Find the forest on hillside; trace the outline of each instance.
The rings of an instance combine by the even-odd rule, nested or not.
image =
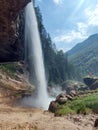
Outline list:
[[[71,61],[78,70],[79,68],[79,70],[82,74],[82,75],[86,76],[84,75],[94,75],[98,76],[98,48],[97,50],[98,46],[98,34],[94,34],[92,35],[85,40],[83,42],[79,43],[69,51],[68,52],[68,57],[69,61]]]
[[[51,86],[52,83],[59,84],[60,84],[64,81],[68,79],[75,79],[79,78],[79,74],[77,77],[77,71],[74,67],[73,64],[72,64],[68,61],[68,57],[66,53],[66,56],[64,52],[62,51],[64,50],[59,50],[59,52],[56,48],[56,47],[55,43],[53,43],[49,34],[46,30],[43,24],[43,21],[41,13],[39,7],[36,7],[36,12],[38,23],[39,30],[41,39],[42,46],[44,59],[46,74],[48,81],[48,82]]]

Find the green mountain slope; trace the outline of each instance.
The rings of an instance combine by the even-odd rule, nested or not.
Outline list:
[[[94,74],[98,75],[98,34],[93,34],[95,35],[92,35],[87,39],[81,43],[78,44],[73,48],[69,51],[67,52],[68,54],[69,59],[82,73],[83,74]]]

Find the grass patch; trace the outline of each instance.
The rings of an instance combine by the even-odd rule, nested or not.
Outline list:
[[[62,116],[60,115],[65,115],[70,113],[71,114],[75,114],[74,110],[73,110],[69,107],[67,105],[65,110],[65,106],[61,107],[59,107],[59,108],[55,113],[55,115]]]
[[[0,69],[1,71],[6,73],[11,77],[13,77],[16,71],[16,66],[13,64],[3,64],[5,65],[0,65]]]
[[[16,75],[15,74],[17,71],[23,74],[23,72],[22,68],[17,65],[17,63],[10,63],[6,64],[0,65],[0,71],[4,72],[9,76],[12,78]]]
[[[67,102],[65,105],[59,105],[59,107],[57,111],[54,113],[58,115],[74,114],[88,114],[93,112],[98,114],[98,92],[96,93],[90,94],[84,97],[79,98],[81,97],[76,98],[72,101]]]

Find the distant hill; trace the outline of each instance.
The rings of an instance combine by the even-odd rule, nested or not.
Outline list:
[[[69,60],[70,61],[83,73],[81,74],[94,74],[98,75],[98,34],[93,34],[95,35],[92,35],[84,41],[80,43],[79,43],[69,51],[67,52]]]

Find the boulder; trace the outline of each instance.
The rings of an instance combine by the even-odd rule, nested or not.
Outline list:
[[[88,86],[91,86],[97,79],[98,81],[98,77],[90,76],[86,76],[88,77],[83,78],[84,83]]]
[[[59,98],[60,99],[56,100],[59,104],[65,104],[67,102],[68,98],[67,97],[61,98],[63,97]]]
[[[73,100],[73,97],[69,95],[67,95],[65,91],[63,92],[57,96],[55,101],[51,101],[51,102],[48,109],[50,112],[55,113],[58,109],[59,105],[63,105],[63,104],[67,103],[68,100]]]
[[[56,98],[56,102],[58,102],[60,104],[65,104],[67,102],[68,98],[66,96],[66,92],[59,94]]]
[[[83,79],[85,84],[92,90],[94,90],[98,88],[98,77],[92,77],[88,76]]]
[[[94,127],[98,127],[98,118],[95,120]]]
[[[55,112],[58,108],[58,102],[54,101],[52,101],[49,106],[48,110],[53,113],[55,113]]]
[[[57,96],[56,99],[57,101],[59,98],[63,98],[66,97],[66,92],[63,92]]]
[[[70,93],[71,98],[72,97],[77,96],[77,94],[75,90],[72,90]]]
[[[70,95],[66,95],[66,96],[68,99],[69,100],[73,100],[73,97]]]
[[[98,88],[98,80],[96,80],[90,87],[91,90],[94,90]]]

